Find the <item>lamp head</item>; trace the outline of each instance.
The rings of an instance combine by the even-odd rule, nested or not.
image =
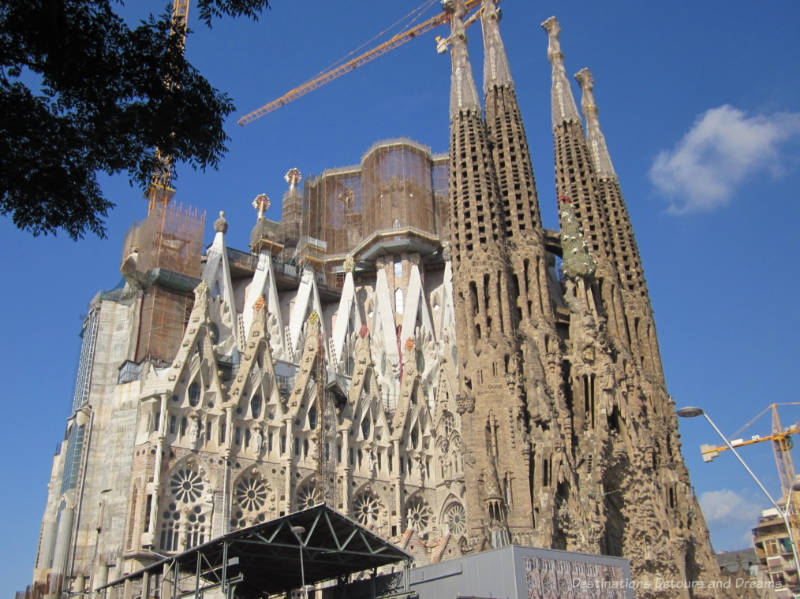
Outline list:
[[[684,418],[691,418],[703,415],[704,411],[698,407],[685,407],[677,410],[677,415]]]

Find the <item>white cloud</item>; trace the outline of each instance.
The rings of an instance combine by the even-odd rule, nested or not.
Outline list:
[[[748,500],[729,489],[702,492],[699,500],[703,514],[708,525],[720,524],[745,523],[752,527],[756,524],[762,509],[760,505]]]
[[[663,151],[658,154],[649,172],[651,181],[670,201],[669,211],[674,214],[709,211],[726,205],[734,194],[738,185],[753,175],[767,171],[773,177],[781,176],[784,162],[780,160],[779,149],[781,144],[800,135],[800,113],[788,112],[751,116],[729,105],[723,105],[709,110],[699,116],[692,127],[671,151]]]

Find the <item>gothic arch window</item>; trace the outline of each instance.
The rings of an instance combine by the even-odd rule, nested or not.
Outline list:
[[[362,419],[361,424],[361,430],[363,438],[367,439],[369,436],[371,425],[369,412],[367,412]]]
[[[240,528],[266,520],[266,512],[274,505],[274,495],[270,486],[256,471],[241,477],[234,486],[233,493],[234,504],[230,522],[232,528]]]
[[[384,511],[384,507],[379,497],[373,492],[367,489],[358,494],[353,503],[353,508],[354,516],[361,525],[373,529],[378,527]]]
[[[443,514],[443,522],[449,534],[455,536],[460,536],[466,533],[466,520],[465,511],[463,507],[460,503],[454,502],[447,507]]]
[[[203,543],[206,537],[206,530],[207,524],[206,519],[206,515],[202,513],[202,507],[197,505],[187,514],[187,525],[185,539],[185,547],[187,548],[196,546]]]
[[[251,417],[255,419],[259,417],[261,413],[262,401],[260,394],[257,393],[250,399]]]
[[[195,407],[199,404],[200,396],[200,387],[199,382],[195,381],[190,384],[188,388],[187,395],[190,406]]]
[[[162,521],[160,541],[160,546],[162,550],[172,552],[178,550],[181,514],[175,502],[168,504],[167,508],[162,514]]]
[[[297,491],[297,510],[303,510],[323,502],[323,498],[322,493],[314,480],[310,480],[303,484]]]
[[[463,471],[463,453],[464,449],[462,440],[459,434],[454,431],[447,440],[443,440],[438,443],[440,454],[442,477],[449,478],[459,476]]]
[[[414,530],[421,535],[429,532],[433,517],[433,512],[429,505],[423,498],[418,496],[411,499],[407,502],[405,515],[406,519],[407,527]]]
[[[193,503],[199,499],[204,489],[204,484],[201,475],[197,469],[187,466],[174,473],[170,480],[170,490],[173,496],[179,501],[185,503]]]
[[[455,421],[453,416],[450,412],[446,411],[442,414],[441,423],[441,429],[442,433],[445,438],[449,438],[451,433],[455,428]]]
[[[202,472],[194,462],[187,462],[178,467],[168,479],[167,489],[168,495],[166,506],[161,513],[160,548],[165,551],[173,552],[201,544],[208,538],[210,516],[205,512],[202,500],[207,492],[208,484],[205,480]]]

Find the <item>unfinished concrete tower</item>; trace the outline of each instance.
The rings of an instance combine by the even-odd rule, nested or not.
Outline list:
[[[503,242],[504,232],[502,201],[497,185],[490,148],[469,60],[463,21],[465,10],[463,0],[446,4],[451,11],[452,70],[450,104],[450,191],[451,211],[450,234],[453,267],[454,301],[458,322],[463,323],[457,336],[460,406],[465,438],[473,440],[465,450],[464,468],[467,493],[467,527],[470,533],[468,542],[473,545],[494,545],[530,542],[532,531],[529,480],[529,447],[526,439],[515,330],[518,321],[512,300],[516,295]]]

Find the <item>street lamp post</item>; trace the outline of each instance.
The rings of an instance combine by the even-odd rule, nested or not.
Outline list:
[[[781,509],[780,507],[755,474],[745,462],[732,444],[711,419],[705,411],[698,407],[686,407],[677,410],[678,417],[691,418],[703,415],[709,423],[747,471],[778,512],[784,522],[789,537],[796,569],[796,576],[800,581],[800,560],[798,557],[797,546],[791,524],[789,520],[789,505],[792,497],[786,497],[787,503],[785,509]]]
[[[304,576],[303,551],[303,542],[301,537],[306,531],[305,527],[301,526],[292,526],[291,530],[295,535],[298,539],[299,543],[300,559],[301,581],[303,596],[304,599],[308,599]]]

